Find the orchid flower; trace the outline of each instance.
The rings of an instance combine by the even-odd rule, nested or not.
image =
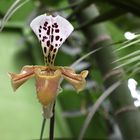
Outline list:
[[[53,106],[57,96],[59,92],[61,79],[63,78],[69,82],[76,90],[78,92],[79,92],[84,89],[86,82],[85,78],[87,77],[88,71],[86,70],[82,71],[80,74],[76,74],[74,70],[68,67],[56,66],[54,66],[54,61],[59,48],[60,48],[62,44],[68,37],[72,32],[73,30],[73,26],[64,18],[58,15],[59,16],[48,16],[45,14],[39,16],[34,19],[33,20],[30,25],[32,29],[38,38],[41,43],[42,48],[44,56],[45,64],[47,65],[43,66],[24,66],[19,74],[9,73],[11,80],[12,86],[15,92],[23,83],[24,83],[29,79],[35,76],[37,97],[43,108],[44,114],[44,118],[51,118],[53,114],[52,111]]]

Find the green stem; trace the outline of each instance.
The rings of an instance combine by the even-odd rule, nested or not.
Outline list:
[[[46,118],[43,118],[41,130],[40,136],[40,140],[42,140],[43,136],[43,134],[46,122]]]
[[[53,111],[53,115],[50,120],[50,127],[49,140],[54,140],[54,130],[55,116],[55,104],[54,102]]]

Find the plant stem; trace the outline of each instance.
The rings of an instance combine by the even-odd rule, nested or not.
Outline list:
[[[53,115],[50,120],[50,127],[49,140],[54,140],[54,130],[55,116],[55,104],[54,102],[53,111]]]
[[[45,128],[46,118],[43,118],[41,131],[40,136],[40,140],[42,140],[43,136],[44,128]]]

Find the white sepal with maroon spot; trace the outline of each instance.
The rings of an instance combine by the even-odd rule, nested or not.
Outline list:
[[[55,57],[59,47],[60,47],[65,40],[66,40],[73,30],[73,26],[64,18],[58,15],[54,17],[55,16],[48,16],[45,14],[44,14],[37,17],[32,21],[30,25],[32,29],[37,36],[41,43],[42,49],[43,49],[43,53],[48,64],[53,64],[54,62]]]

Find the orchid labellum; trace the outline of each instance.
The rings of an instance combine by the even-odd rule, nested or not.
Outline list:
[[[76,90],[78,92],[84,89],[86,83],[85,78],[87,77],[88,71],[86,70],[82,71],[80,74],[76,74],[74,70],[68,67],[56,66],[54,66],[54,62],[57,52],[59,48],[72,32],[73,30],[73,26],[64,18],[60,16],[48,16],[44,14],[37,17],[32,21],[30,25],[32,29],[38,38],[41,43],[42,48],[44,56],[45,63],[48,65],[44,66],[24,66],[19,74],[8,73],[10,74],[12,86],[15,92],[16,88],[17,89],[30,78],[35,76],[36,83],[36,87],[37,97],[39,101],[43,107],[44,115],[45,118],[49,118],[53,116],[52,111],[53,105],[59,92],[60,86],[60,79],[63,78],[67,80]]]

